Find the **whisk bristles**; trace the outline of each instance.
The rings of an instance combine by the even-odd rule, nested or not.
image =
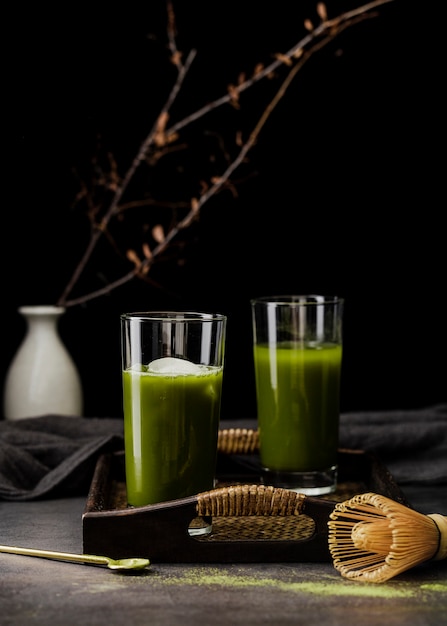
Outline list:
[[[442,559],[447,557],[447,517],[437,514],[425,515],[378,494],[366,493],[354,497],[347,501],[336,504],[328,522],[328,543],[334,566],[344,577],[367,582],[383,582],[408,569],[431,559]]]

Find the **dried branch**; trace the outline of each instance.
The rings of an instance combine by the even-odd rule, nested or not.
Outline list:
[[[256,142],[262,129],[303,65],[318,51],[327,45],[348,28],[364,20],[377,16],[375,9],[394,0],[376,0],[345,13],[333,19],[328,20],[324,3],[317,4],[317,13],[322,21],[316,28],[307,20],[305,25],[309,33],[287,52],[276,56],[275,60],[266,67],[258,66],[251,78],[236,85],[231,85],[225,95],[201,108],[170,127],[167,127],[170,110],[180,91],[197,53],[192,49],[183,65],[175,41],[175,22],[172,4],[168,0],[168,36],[171,59],[179,71],[174,85],[151,130],[144,141],[121,183],[116,183],[112,199],[102,219],[98,222],[94,221],[90,240],[82,258],[58,301],[58,305],[68,307],[81,304],[104,295],[138,277],[145,279],[150,268],[169,247],[175,238],[197,219],[203,206],[227,184],[231,176],[242,163]],[[265,109],[246,142],[241,145],[239,152],[219,177],[212,180],[212,184],[203,191],[199,198],[190,199],[188,213],[164,235],[155,237],[156,245],[151,251],[147,245],[142,259],[133,251],[128,251],[127,258],[135,264],[132,270],[102,288],[77,298],[67,299],[80,278],[101,236],[107,232],[109,221],[131,203],[120,205],[122,198],[140,165],[147,159],[151,149],[166,146],[177,137],[179,131],[225,104],[238,103],[242,93],[277,70],[281,66],[292,67],[271,101]],[[138,201],[137,204],[150,204],[150,201]]]

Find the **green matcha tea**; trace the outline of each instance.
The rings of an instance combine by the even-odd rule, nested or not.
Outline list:
[[[341,344],[322,344],[315,347],[283,342],[270,347],[260,344],[254,346],[254,355],[261,462],[264,467],[274,471],[301,472],[324,470],[337,464],[339,421],[339,398],[342,349]]]
[[[123,371],[124,424],[127,496],[129,505],[141,506],[193,495],[213,488],[216,461],[223,372],[221,367],[202,366],[194,373],[169,374],[160,372],[150,372],[145,365]]]

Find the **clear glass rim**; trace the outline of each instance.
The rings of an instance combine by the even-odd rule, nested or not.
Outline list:
[[[226,316],[220,313],[212,313],[193,311],[145,311],[122,313],[120,316],[123,321],[127,320],[148,321],[173,322],[177,323],[186,322],[208,322],[223,321],[227,320]]]
[[[263,304],[279,306],[306,306],[341,304],[345,301],[343,298],[335,295],[313,294],[304,294],[300,295],[290,294],[282,295],[262,296],[253,298],[250,301],[253,306],[257,304]]]

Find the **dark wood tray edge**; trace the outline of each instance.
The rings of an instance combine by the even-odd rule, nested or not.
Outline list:
[[[103,455],[98,459],[82,519],[84,553],[108,554],[113,558],[140,556],[159,562],[192,563],[255,562],[284,562],[329,561],[330,557],[327,542],[327,521],[335,503],[323,498],[307,498],[303,513],[314,520],[317,532],[308,540],[281,540],[201,541],[188,535],[188,526],[196,514],[196,500],[192,498],[154,505],[129,509],[121,502],[121,508],[112,508],[115,487],[123,481],[124,455],[122,451]],[[354,478],[365,487],[364,491],[373,491],[409,506],[405,498],[388,470],[374,454],[360,450],[340,449],[339,453],[340,467],[340,481]],[[254,474],[233,477],[239,483],[253,483]],[[253,518],[240,517],[238,523],[251,525]]]
[[[339,449],[339,482],[351,481],[354,477],[359,482],[364,482],[367,490],[384,495],[406,506],[410,506],[400,488],[387,468],[375,454],[367,451],[354,449]],[[113,512],[118,509],[112,505],[112,493],[115,482],[124,481],[124,450],[108,454],[101,455],[97,462],[87,498],[84,514],[88,513]],[[229,474],[217,476],[222,480],[228,482],[232,480],[242,483],[259,482],[255,471],[243,474]]]

